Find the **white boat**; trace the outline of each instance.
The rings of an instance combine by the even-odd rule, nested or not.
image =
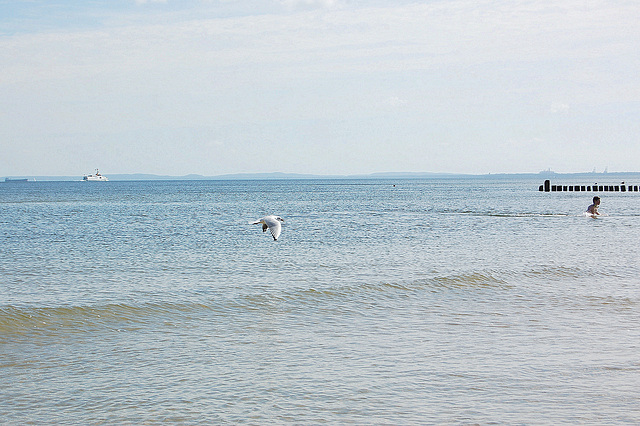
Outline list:
[[[98,170],[97,168],[95,174],[91,174],[83,176],[83,181],[108,181],[107,177],[100,174]]]

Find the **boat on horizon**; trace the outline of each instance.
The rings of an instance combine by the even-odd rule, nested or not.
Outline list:
[[[6,177],[5,180],[5,182],[15,183],[20,182],[28,182],[28,178],[12,178]]]
[[[100,174],[98,169],[97,168],[95,174],[91,174],[83,176],[83,181],[108,181],[107,177]]]

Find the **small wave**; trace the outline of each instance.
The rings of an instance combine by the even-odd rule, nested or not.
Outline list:
[[[607,371],[618,372],[630,371],[631,372],[640,371],[640,363],[628,363],[630,364],[613,365],[607,366],[603,366],[602,368]]]
[[[466,287],[500,287],[508,285],[508,281],[502,278],[497,277],[495,273],[490,271],[479,271],[445,276],[436,277],[430,280],[433,284],[439,287],[453,288]]]
[[[585,297],[587,303],[594,307],[609,307],[621,310],[630,310],[636,307],[638,303],[634,300],[628,297],[619,297],[610,295],[602,296],[590,295]]]
[[[531,269],[522,273],[526,277],[534,278],[538,279],[543,278],[579,278],[585,275],[585,270],[579,267],[551,266],[542,266],[537,268]]]
[[[571,278],[577,281],[584,280],[593,280],[595,276],[599,281],[606,280],[619,280],[623,281],[635,278],[637,275],[637,268],[633,265],[610,267],[586,263],[576,266],[546,265],[542,265],[523,271],[522,276],[526,278],[543,279],[551,280]]]
[[[570,214],[556,213],[498,213],[487,213],[486,216],[497,217],[534,217],[532,218],[541,217],[570,217]]]
[[[150,319],[160,317],[165,318],[199,310],[207,307],[201,304],[146,304],[138,306],[125,304],[109,304],[102,306],[69,306],[25,308],[9,306],[0,307],[0,335],[5,336],[13,334],[24,334],[36,332],[55,332],[63,330],[68,333],[80,333],[100,328],[105,328],[117,331],[135,330],[145,326]]]
[[[321,304],[325,302],[339,303],[344,302],[366,303],[367,302],[410,297],[415,294],[427,292],[441,291],[446,289],[504,287],[509,285],[508,277],[501,277],[491,271],[480,271],[460,274],[433,276],[406,282],[393,282],[361,283],[321,288],[298,289],[281,292],[248,296],[236,301],[238,307],[254,310],[265,308],[281,308],[286,304],[298,307]]]
[[[448,210],[446,209],[442,212],[446,214],[485,217],[502,217],[508,218],[510,217],[521,218],[554,217],[569,217],[573,215],[564,213],[552,213],[530,212],[508,212],[488,211],[466,210]]]

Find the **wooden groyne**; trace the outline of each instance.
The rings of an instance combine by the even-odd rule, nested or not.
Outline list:
[[[623,182],[617,185],[599,185],[597,182],[592,185],[552,185],[550,180],[545,180],[543,185],[539,185],[539,191],[544,192],[618,192],[640,192],[640,187],[637,185],[627,185]]]

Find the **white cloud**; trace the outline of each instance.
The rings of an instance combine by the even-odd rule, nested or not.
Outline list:
[[[336,7],[340,2],[337,0],[279,0],[287,9],[297,9],[320,8],[329,8]]]
[[[568,104],[562,103],[552,103],[550,107],[550,111],[553,113],[557,113],[569,111],[570,107]]]
[[[388,103],[391,107],[395,108],[403,106],[407,104],[407,101],[396,96],[394,96],[388,99]]]

